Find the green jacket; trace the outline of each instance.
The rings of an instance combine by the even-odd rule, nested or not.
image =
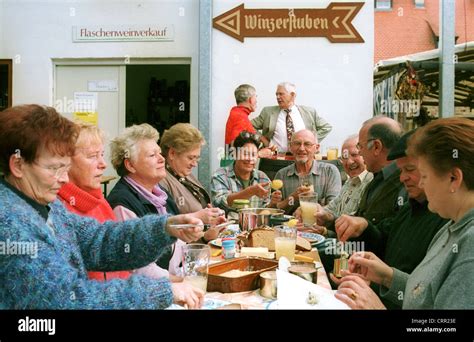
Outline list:
[[[332,126],[317,114],[316,110],[312,107],[296,105],[303,119],[306,128],[312,131],[317,135],[319,143],[331,132]],[[270,141],[273,137],[277,122],[278,116],[281,110],[280,106],[270,106],[263,108],[259,116],[251,120],[253,127],[257,130],[262,130],[262,134]]]

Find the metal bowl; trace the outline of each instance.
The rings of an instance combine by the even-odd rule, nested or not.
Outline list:
[[[293,265],[288,268],[288,272],[289,272],[302,278],[315,284],[317,284],[317,276],[318,270],[313,263],[300,262],[292,263],[292,264]]]
[[[277,280],[276,271],[265,271],[267,272],[262,272],[260,275],[260,295],[266,298],[274,299],[277,298]]]
[[[254,229],[266,226],[270,227],[271,225],[270,217],[277,215],[284,215],[284,210],[272,208],[249,208],[239,210],[239,222],[240,228],[242,232],[249,232]]]

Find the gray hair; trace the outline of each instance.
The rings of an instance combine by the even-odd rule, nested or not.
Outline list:
[[[281,87],[285,88],[285,90],[289,93],[293,92],[296,93],[296,87],[293,83],[287,82],[282,82],[278,84],[277,87]]]
[[[390,150],[398,141],[401,138],[402,134],[401,130],[396,130],[391,126],[383,123],[379,123],[371,126],[368,131],[368,139],[377,139],[381,140],[383,144],[386,148]]]
[[[158,142],[159,134],[155,128],[148,124],[144,123],[139,125],[134,125],[125,129],[124,132],[112,140],[110,144],[111,152],[111,164],[120,176],[124,176],[128,174],[124,164],[125,159],[135,160],[137,156],[137,145],[139,141],[151,139]]]
[[[348,143],[353,140],[358,140],[359,135],[356,133],[357,134],[353,134],[347,137],[343,142],[342,146]]]
[[[378,115],[368,120],[363,123],[363,127],[369,126],[368,133],[368,139],[379,139],[389,151],[398,141],[403,134],[403,130],[400,123],[389,117],[382,115]]]
[[[237,104],[243,103],[256,94],[256,89],[252,86],[248,84],[241,84],[235,89],[234,94],[236,101]]]

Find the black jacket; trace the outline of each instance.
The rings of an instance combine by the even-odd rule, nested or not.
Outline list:
[[[158,214],[158,212],[154,205],[142,196],[122,178],[120,179],[107,197],[107,200],[113,209],[118,206],[122,206],[134,212],[139,218],[149,214]],[[160,267],[167,270],[169,266],[169,262],[174,252],[172,246],[167,246],[156,262]],[[168,214],[173,215],[177,215],[179,211],[174,200],[167,191],[160,187],[168,196],[166,203],[166,209]]]

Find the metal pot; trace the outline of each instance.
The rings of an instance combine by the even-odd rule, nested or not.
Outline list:
[[[254,229],[261,227],[266,226],[270,227],[270,217],[277,215],[284,215],[284,210],[272,208],[249,208],[239,210],[239,222],[240,228],[242,232],[249,232]]]
[[[266,298],[274,299],[277,298],[277,280],[276,271],[265,271],[267,272],[262,272],[260,275],[260,295]]]
[[[318,269],[316,268],[315,268],[314,264],[310,263],[300,262],[302,263],[293,263],[291,264],[293,265],[288,268],[288,272],[289,272],[302,278],[315,284],[317,284],[317,273]]]

